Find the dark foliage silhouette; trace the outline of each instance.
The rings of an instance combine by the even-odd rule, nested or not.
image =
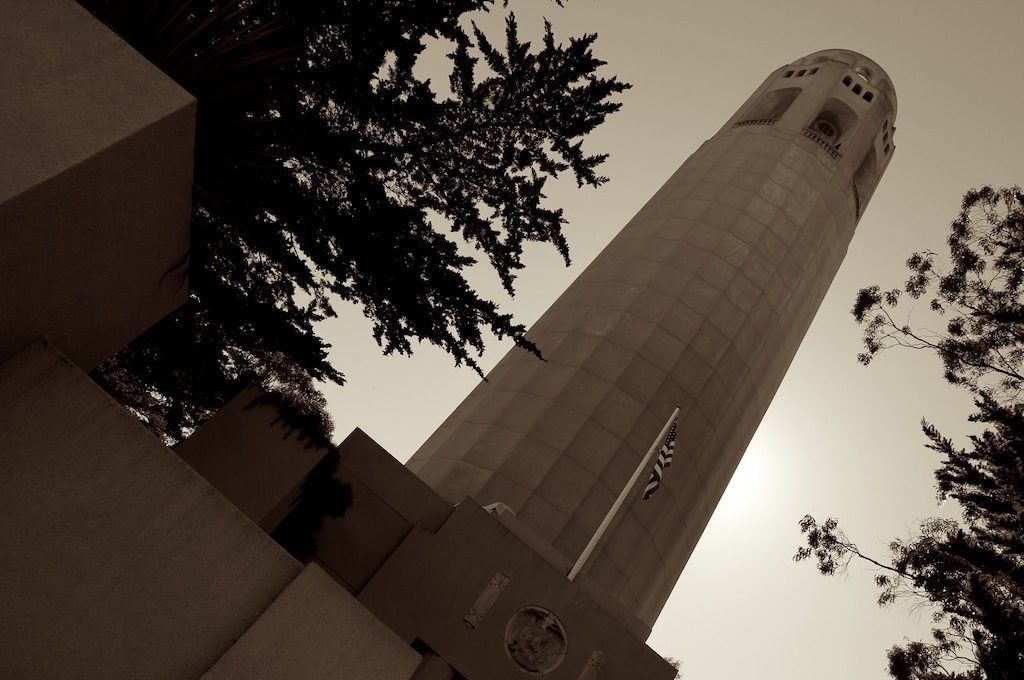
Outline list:
[[[495,9],[489,0],[451,0],[350,2],[327,0],[79,0],[198,99],[194,205],[189,256],[175,276],[189,270],[189,302],[94,372],[96,379],[168,442],[178,441],[249,380],[270,392],[283,392],[306,415],[317,413],[329,432],[316,381],[342,382],[342,373],[327,360],[328,345],[315,332],[315,323],[336,314],[331,302],[348,301],[361,305],[384,352],[409,353],[418,340],[434,343],[473,369],[487,331],[536,352],[520,325],[470,288],[462,272],[475,260],[459,251],[460,240],[488,261],[511,293],[526,242],[550,243],[569,261],[561,211],[545,206],[545,182],[570,172],[581,187],[605,182],[596,170],[606,156],[586,154],[581,141],[620,106],[609,99],[629,86],[596,74],[603,64],[591,51],[596,36],[586,35],[560,43],[547,23],[540,46],[521,41],[514,15],[508,15],[503,45],[494,43],[466,19],[468,13]],[[442,96],[413,71],[430,38],[448,46],[451,94]]]
[[[852,313],[865,330],[864,364],[892,346],[929,350],[940,356],[947,381],[973,392],[977,411],[969,420],[985,425],[983,433],[969,437],[968,448],[959,448],[927,421],[922,424],[928,447],[942,457],[935,475],[939,499],[954,498],[962,511],[962,520],[930,519],[922,523],[916,536],[890,543],[891,559],[878,561],[864,554],[839,528],[835,518],[820,523],[808,515],[799,523],[807,541],[794,559],[814,558],[823,575],[841,571],[856,557],[878,567],[879,603],[884,605],[905,597],[934,605],[932,639],[894,646],[889,652],[889,673],[898,680],[1010,680],[1024,677],[1024,402],[1021,398],[1021,365],[1024,353],[1024,194],[1019,187],[1000,189],[985,187],[968,193],[949,237],[950,267],[942,272],[934,252],[914,253],[907,262],[911,275],[902,291],[881,292],[877,285],[860,291]],[[929,296],[929,308],[945,320],[944,333],[897,322],[895,312],[903,292],[914,300]]]
[[[976,393],[986,391],[998,397],[1017,399],[1024,379],[1021,366],[1024,361],[1024,266],[1024,225],[1024,195],[1019,187],[1001,189],[983,188],[966,193],[960,216],[952,224],[948,242],[951,267],[945,272],[938,272],[935,253],[929,251],[914,253],[906,263],[912,273],[903,290],[881,291],[878,285],[865,288],[859,292],[853,311],[855,319],[864,326],[865,352],[858,357],[866,365],[880,352],[895,346],[932,350],[942,359],[946,380]],[[928,296],[929,307],[944,320],[945,332],[935,332],[898,323],[892,315],[904,291],[913,300]]]

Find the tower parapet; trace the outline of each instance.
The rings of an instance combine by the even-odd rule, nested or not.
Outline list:
[[[848,181],[855,214],[859,217],[871,196],[895,149],[893,138],[897,104],[895,92],[890,79],[883,69],[871,59],[852,51],[833,49],[814,53],[775,70],[740,108],[718,133],[723,134],[735,127],[767,126],[800,134],[816,143],[835,164],[836,178]]]
[[[652,627],[774,395],[842,260],[856,225],[892,155],[896,100],[890,79],[876,63],[851,51],[826,49],[775,70],[727,122],[684,163],[529,331],[548,361],[517,349],[510,352],[411,458],[407,466],[453,503],[469,495],[481,504],[502,503],[570,560],[579,555],[677,403],[680,408],[675,460],[658,493],[647,502],[635,498],[626,504],[581,577],[616,599],[646,627]]]

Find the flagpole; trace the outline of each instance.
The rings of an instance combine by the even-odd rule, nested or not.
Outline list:
[[[680,408],[676,406],[670,417],[666,422],[661,431],[644,457],[639,464],[613,504],[568,574],[568,580],[573,581],[579,574],[606,530],[635,485],[637,481],[664,440],[671,425],[679,414]]]

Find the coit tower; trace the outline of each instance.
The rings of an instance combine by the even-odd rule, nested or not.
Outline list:
[[[504,503],[530,528],[571,561],[581,553],[677,404],[680,408],[674,461],[659,491],[646,501],[635,499],[625,504],[580,577],[609,595],[647,630],[653,625],[775,393],[846,252],[857,223],[892,156],[896,98],[890,79],[875,62],[850,50],[823,50],[776,69],[712,138],[691,155],[528,332],[547,361],[514,348],[408,461],[407,466],[452,503],[469,496],[481,504]]]

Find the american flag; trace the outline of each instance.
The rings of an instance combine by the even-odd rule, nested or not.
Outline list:
[[[661,447],[656,461],[648,482],[644,490],[643,499],[648,500],[660,486],[663,473],[665,469],[671,464],[676,440],[678,418],[673,420],[666,437]]]

